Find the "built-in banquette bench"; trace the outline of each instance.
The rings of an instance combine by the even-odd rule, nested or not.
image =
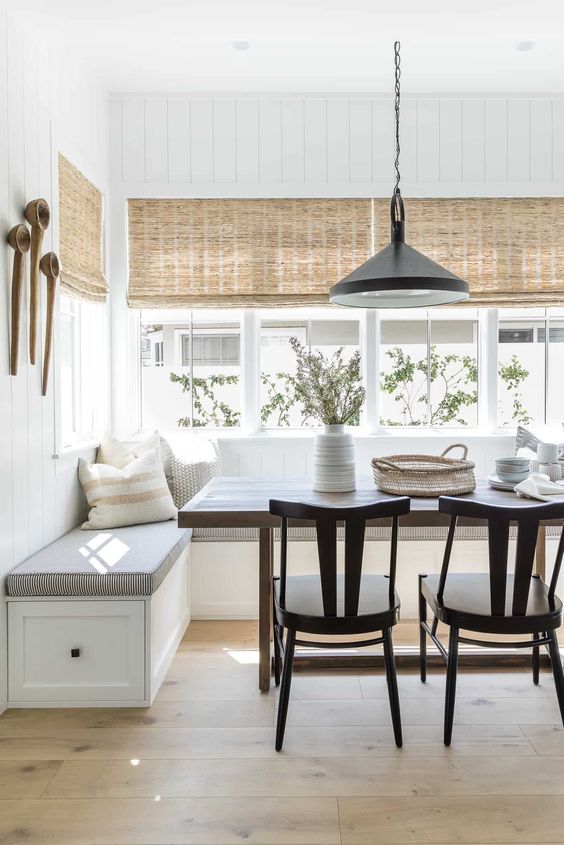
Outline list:
[[[7,577],[8,610],[9,686],[9,707],[85,706],[146,706],[153,701],[190,619],[189,586],[189,556],[192,531],[179,529],[175,520],[165,522],[96,531],[73,530],[17,566]]]

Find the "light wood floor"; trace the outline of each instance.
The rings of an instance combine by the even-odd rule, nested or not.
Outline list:
[[[415,675],[401,674],[399,683],[404,727],[404,748],[398,751],[393,744],[384,679],[381,673],[295,674],[284,751],[278,755],[273,751],[276,692],[261,696],[257,688],[257,624],[241,622],[192,623],[154,706],[150,709],[9,711],[0,718],[0,843],[71,845],[227,845],[244,842],[265,845],[385,843],[453,845],[564,843],[564,741],[552,681],[544,672],[536,689],[528,673],[460,674],[453,744],[448,750],[441,742],[444,672],[433,674],[423,686]]]

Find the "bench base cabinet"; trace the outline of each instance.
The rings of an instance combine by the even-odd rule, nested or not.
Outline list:
[[[189,623],[188,564],[189,552],[186,548],[153,596],[130,598],[8,598],[8,707],[29,707],[149,706],[153,701]]]
[[[9,698],[11,704],[28,702],[45,703],[139,701],[145,698],[144,646],[145,630],[143,601],[33,601],[11,602],[9,612]]]

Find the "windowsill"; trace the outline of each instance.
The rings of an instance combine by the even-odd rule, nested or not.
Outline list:
[[[64,472],[70,469],[76,469],[78,458],[84,456],[92,452],[100,446],[99,440],[87,440],[63,447],[53,457],[56,462],[56,473]]]
[[[516,434],[516,429],[499,429],[492,431],[484,429],[465,428],[426,429],[417,427],[411,428],[383,429],[378,432],[369,432],[361,430],[349,429],[355,439],[392,439],[405,438],[452,439],[453,437],[486,439],[497,438],[514,438]],[[246,432],[240,429],[206,428],[181,430],[162,430],[161,433],[165,438],[169,435],[180,438],[184,434],[228,440],[261,439],[313,439],[318,429],[265,429],[254,432]],[[131,438],[144,436],[144,432],[139,432]]]

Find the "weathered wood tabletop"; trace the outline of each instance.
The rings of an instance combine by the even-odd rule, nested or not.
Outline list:
[[[273,528],[279,526],[279,519],[269,513],[269,499],[278,499],[304,502],[324,506],[361,506],[395,497],[377,490],[371,477],[357,478],[357,490],[349,493],[321,493],[313,490],[311,478],[303,477],[262,476],[230,477],[220,476],[211,480],[178,514],[178,527],[189,528],[222,527],[255,527],[259,530],[259,685],[261,690],[269,690],[271,674],[271,624],[272,602],[271,585],[273,570]],[[438,511],[438,498],[411,498],[411,513],[399,519],[402,526],[431,527],[448,524],[449,516]],[[518,507],[544,506],[544,503],[521,498],[512,492],[494,490],[484,482],[479,482],[473,493],[464,494],[464,498],[491,504]],[[545,559],[545,528],[541,527],[538,540],[536,570],[544,577]],[[481,524],[475,520],[460,518],[459,524]]]

